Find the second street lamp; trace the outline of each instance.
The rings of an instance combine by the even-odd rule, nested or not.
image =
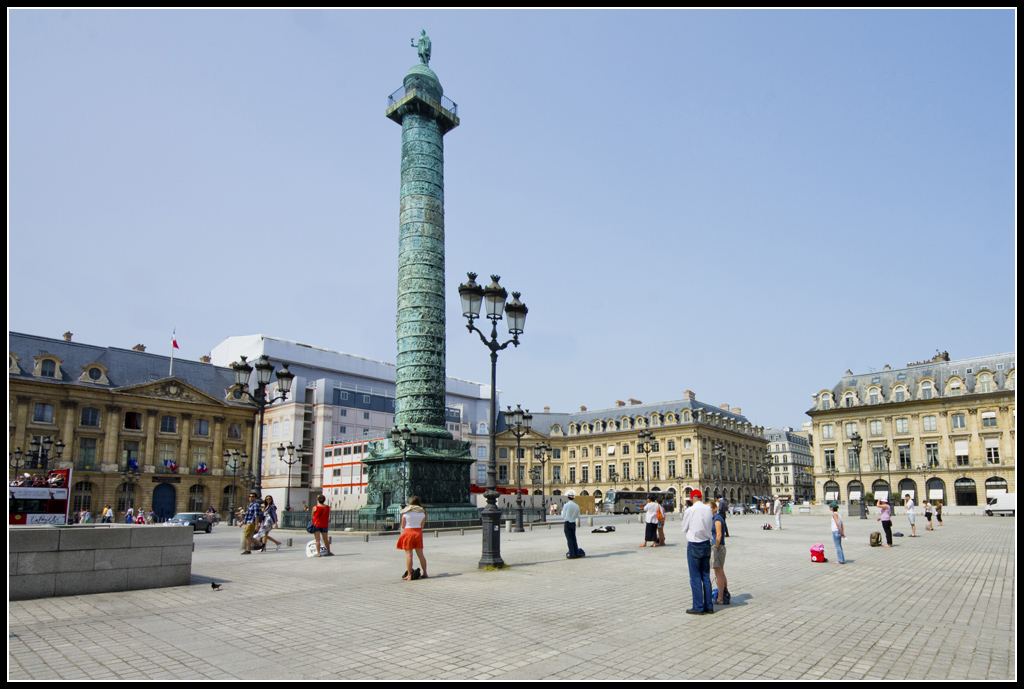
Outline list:
[[[532,423],[532,416],[528,410],[524,412],[518,404],[514,411],[509,407],[504,414],[506,426],[517,439],[516,454],[516,478],[517,488],[516,511],[516,521],[515,532],[524,532],[523,517],[522,484],[521,486],[522,473],[521,456],[522,458],[521,438],[527,435],[530,431]]]
[[[534,460],[540,463],[539,472],[541,487],[541,507],[542,521],[546,522],[546,508],[544,479],[545,475],[545,465],[548,460],[548,456],[552,451],[550,444],[546,443],[537,443],[534,447]]]
[[[654,434],[647,430],[643,430],[638,435],[638,449],[644,452],[645,456],[644,472],[647,480],[647,492],[650,493],[650,481],[649,460],[649,455],[653,447],[653,442],[655,438]]]
[[[401,508],[404,510],[406,506],[408,479],[408,465],[407,461],[408,449],[419,446],[419,433],[414,429],[410,429],[407,424],[400,430],[396,424],[390,433],[391,442],[395,446],[401,449],[403,453],[402,478],[402,495]]]
[[[519,299],[519,292],[513,293],[513,301],[506,305],[507,291],[498,284],[500,276],[492,275],[492,283],[485,289],[475,282],[476,273],[468,273],[469,282],[460,285],[458,289],[462,304],[463,314],[469,321],[467,329],[478,334],[482,342],[491,351],[491,388],[490,451],[486,475],[486,490],[484,494],[487,503],[481,512],[482,530],[482,554],[478,568],[494,567],[499,568],[505,566],[500,554],[500,526],[501,512],[497,505],[496,425],[498,420],[496,402],[496,366],[498,353],[510,344],[518,347],[528,309]],[[480,317],[481,303],[486,303],[486,316],[492,323],[490,340],[472,323]],[[502,317],[503,312],[508,315],[508,326],[511,339],[499,344],[496,324]]]

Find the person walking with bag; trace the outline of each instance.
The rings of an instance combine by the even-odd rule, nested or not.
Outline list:
[[[261,542],[261,552],[265,552],[268,540],[276,544],[278,551],[280,548],[281,542],[269,536],[270,531],[278,525],[278,516],[276,506],[271,495],[267,495],[264,499],[263,520],[255,538]]]
[[[401,520],[400,525],[402,532],[395,548],[406,551],[406,571],[402,578],[403,581],[410,581],[420,578],[427,578],[427,564],[423,552],[423,527],[427,520],[427,512],[422,506],[418,496],[411,496],[409,500],[409,505],[401,511]],[[412,570],[414,550],[417,556],[422,569]]]
[[[832,509],[831,520],[831,530],[834,544],[837,551],[837,564],[845,564],[845,559],[842,547],[842,539],[846,537],[841,517],[838,512],[838,504],[833,502],[828,506]]]
[[[330,543],[328,537],[328,527],[330,507],[326,504],[326,498],[321,494],[317,499],[318,504],[314,507],[311,518],[314,538],[315,536],[317,557],[321,557],[321,549],[327,549],[326,556],[334,556],[330,549]]]

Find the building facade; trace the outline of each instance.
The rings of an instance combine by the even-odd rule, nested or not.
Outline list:
[[[227,367],[244,355],[252,363],[265,354],[277,369],[284,363],[295,376],[288,398],[267,408],[264,416],[262,492],[272,494],[277,504],[312,505],[322,491],[334,508],[356,509],[366,502],[366,492],[345,492],[342,485],[324,484],[325,464],[333,464],[336,445],[385,439],[395,424],[395,366],[389,363],[273,337],[254,335],[229,337],[214,348],[211,354],[213,363]],[[490,398],[489,386],[448,376],[446,380],[445,427],[456,440],[471,441],[473,457],[485,465],[488,445]],[[290,443],[294,445],[296,461],[291,467],[277,449]],[[471,477],[479,473],[474,467]],[[272,384],[268,392],[276,392]]]
[[[785,501],[808,502],[814,500],[814,463],[811,437],[804,431],[795,431],[790,427],[765,430],[771,472],[770,481],[773,495]]]
[[[849,502],[869,493],[868,499],[895,491],[900,505],[908,492],[918,504],[923,497],[947,505],[984,505],[995,493],[1015,491],[1015,352],[953,361],[943,352],[927,361],[912,363],[899,370],[886,365],[882,371],[855,375],[849,370],[835,386],[816,392],[811,411],[817,500]],[[856,436],[862,442],[859,458],[854,448]]]
[[[716,407],[697,401],[693,392],[686,391],[682,400],[645,404],[638,400],[618,401],[615,407],[562,414],[546,412],[533,414],[531,431],[519,440],[518,457],[516,437],[500,421],[497,442],[498,482],[505,488],[515,488],[518,479],[534,495],[541,494],[540,462],[535,458],[534,445],[547,442],[553,449],[543,467],[543,487],[545,495],[561,495],[571,487],[582,496],[594,496],[597,503],[610,489],[673,492],[683,500],[694,488],[736,502],[750,503],[768,494],[765,433],[763,427],[754,426],[738,409],[725,404]],[[637,435],[644,430],[654,434],[647,453]]]
[[[202,511],[212,506],[225,515],[247,487],[244,468],[225,467],[224,452],[251,455],[255,416],[253,407],[243,401],[235,386],[233,371],[204,362],[174,361],[172,374],[169,357],[146,353],[140,344],[131,350],[74,343],[69,332],[60,340],[11,332],[9,336],[9,449],[27,451],[34,438],[64,442],[62,459],[50,462],[50,468],[72,468],[71,509],[88,509],[96,521],[103,506],[109,503],[120,520],[128,508],[153,510],[161,521],[180,511]],[[9,474],[32,472],[26,457],[18,468],[9,464]]]

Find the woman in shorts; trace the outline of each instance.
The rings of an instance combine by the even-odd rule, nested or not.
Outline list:
[[[710,565],[715,577],[718,594],[718,599],[714,604],[721,605],[728,605],[731,597],[727,589],[727,579],[723,569],[726,556],[726,546],[724,542],[724,516],[718,512],[716,503],[712,498],[709,503],[713,514],[713,533],[711,559]]]
[[[330,508],[325,504],[327,499],[321,494],[317,499],[318,504],[314,507],[311,518],[316,545],[317,557],[320,557],[322,549],[326,549],[326,556],[334,556],[330,549],[330,542],[328,538],[328,524]]]
[[[264,507],[263,512],[264,518],[256,537],[262,544],[261,552],[265,552],[268,540],[276,544],[276,550],[280,549],[281,542],[269,536],[270,531],[277,526],[278,522],[277,510],[273,500],[272,496],[268,495],[264,497]]]
[[[400,524],[402,532],[395,548],[405,551],[407,569],[401,580],[410,581],[416,578],[427,578],[427,566],[423,551],[423,527],[427,519],[427,513],[417,495],[409,498],[409,505],[402,510]],[[422,573],[415,577],[412,567],[413,557],[414,550],[420,562]]]
[[[933,530],[932,521],[932,507],[929,501],[926,499],[922,503],[927,523],[926,524],[926,530]]]

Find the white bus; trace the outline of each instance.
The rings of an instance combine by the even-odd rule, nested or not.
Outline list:
[[[676,496],[674,492],[666,491],[636,491],[616,490],[612,489],[606,492],[602,506],[602,511],[607,513],[622,514],[628,514],[642,512],[648,500],[648,495],[653,495],[655,500],[662,499],[662,505],[666,512],[674,512]]]

